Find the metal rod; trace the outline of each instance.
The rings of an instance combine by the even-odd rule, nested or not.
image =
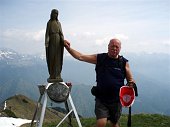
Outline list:
[[[33,118],[31,122],[31,126],[29,127],[32,127],[34,122],[36,121],[34,121],[37,114],[37,112],[39,108],[41,99],[42,99],[43,94],[41,94],[38,100],[35,111],[33,117]]]
[[[79,126],[80,127],[82,127],[80,120],[75,107],[73,103],[73,101],[70,94],[69,93],[69,97],[70,103],[74,112],[77,122]]]
[[[59,123],[56,127],[59,127],[62,122],[68,117],[73,110],[70,110],[70,111]]]
[[[45,90],[44,96],[44,100],[42,108],[41,116],[40,117],[40,121],[38,127],[42,127],[43,122],[46,108],[47,100],[47,92]]]

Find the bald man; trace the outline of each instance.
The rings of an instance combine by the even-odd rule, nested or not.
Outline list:
[[[92,90],[92,94],[95,95],[95,114],[97,119],[96,126],[97,127],[105,127],[108,120],[110,120],[112,124],[112,127],[119,127],[118,123],[121,115],[122,109],[122,107],[119,98],[119,92],[120,88],[124,85],[124,79],[126,78],[127,82],[129,82],[130,86],[134,82],[132,74],[129,65],[128,60],[122,56],[119,55],[121,48],[121,44],[120,40],[116,39],[111,39],[108,45],[108,52],[106,53],[102,53],[89,55],[83,54],[78,51],[70,47],[70,42],[66,40],[64,41],[64,45],[67,50],[74,58],[84,62],[91,63],[96,65],[95,69],[96,71],[96,80],[97,84],[95,88]]]

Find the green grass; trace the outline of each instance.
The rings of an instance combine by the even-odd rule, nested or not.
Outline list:
[[[132,118],[132,127],[170,127],[170,117],[162,115],[154,114],[142,114],[138,115],[134,115]]]
[[[17,95],[13,97],[12,97],[7,100],[7,108],[6,110],[1,113],[3,113],[9,117],[16,117],[21,118],[32,119],[33,114],[35,110],[36,105],[37,104],[28,98],[22,95]],[[137,115],[132,115],[132,127],[170,127],[170,116],[166,116],[157,114],[135,114]],[[53,110],[51,109],[47,109],[46,111],[45,118],[43,122],[43,127],[56,127],[56,126],[59,122],[59,117],[57,117],[57,115],[61,116],[65,115],[61,113]],[[83,127],[95,127],[96,121],[96,119],[94,118],[81,118],[81,122]],[[128,116],[126,115],[122,115],[119,123],[120,125],[120,127],[127,127],[127,122]],[[77,123],[75,119],[72,119],[73,122],[72,123],[73,127],[78,127]],[[68,124],[63,124],[59,127],[68,127]],[[23,127],[31,127],[27,124],[25,125],[21,126]],[[108,123],[106,127],[110,127],[110,123]]]
[[[170,127],[170,116],[167,116],[155,114],[135,114],[137,115],[132,115],[132,127]],[[81,121],[83,127],[95,127],[95,125],[96,119],[94,118],[82,118]],[[120,127],[127,127],[127,115],[122,115],[120,121]],[[58,124],[54,122],[52,123],[44,123],[43,127],[54,127]],[[72,125],[73,123],[73,127],[78,127],[77,123],[74,118]],[[61,127],[68,127],[68,124],[65,123],[60,126]],[[109,121],[106,127],[111,127]]]

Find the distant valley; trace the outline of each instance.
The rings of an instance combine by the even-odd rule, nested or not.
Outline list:
[[[132,108],[132,113],[156,113],[161,114],[170,115],[170,108],[169,104],[170,100],[169,95],[170,97],[170,78],[170,55],[164,54],[125,54],[124,56],[128,58],[135,79],[138,86],[139,96],[136,100]],[[47,84],[46,80],[48,76],[47,68],[45,59],[41,55],[33,56],[20,54],[12,50],[6,49],[0,49],[0,104],[6,99],[16,94],[22,94],[36,101],[39,97],[38,84]],[[74,60],[73,58],[68,59],[65,56],[62,73],[62,76],[65,82],[72,82],[73,87],[71,93],[74,103],[80,115],[84,117],[89,117],[94,116],[94,96],[91,95],[90,91],[92,86],[95,85],[95,66],[93,65]],[[124,113],[126,113],[128,109],[124,109]],[[50,106],[51,101],[49,101]]]

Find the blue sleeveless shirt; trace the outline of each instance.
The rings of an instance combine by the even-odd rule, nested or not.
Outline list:
[[[97,97],[98,98],[102,101],[107,103],[118,102],[119,102],[119,93],[120,87],[124,85],[125,73],[125,64],[129,61],[122,56],[118,56],[120,57],[117,59],[110,58],[107,53],[97,54],[97,62],[95,70],[96,70],[96,74],[97,90],[99,94]]]

